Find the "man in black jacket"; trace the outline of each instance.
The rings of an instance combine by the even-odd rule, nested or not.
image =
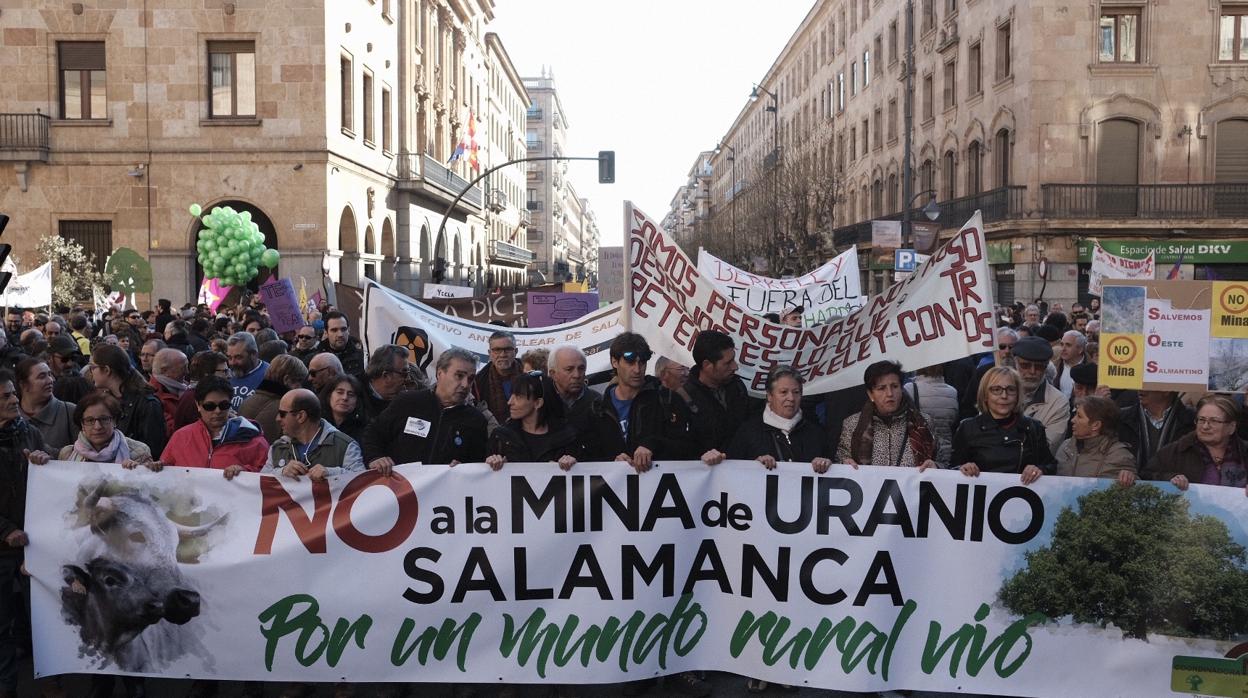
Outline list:
[[[331,352],[338,357],[342,365],[344,374],[358,377],[364,380],[365,370],[365,359],[361,342],[352,336],[346,316],[341,311],[330,311],[324,316],[326,329],[324,338],[318,346],[319,352]]]
[[[749,415],[752,406],[745,384],[736,373],[738,367],[734,341],[727,334],[714,330],[705,330],[699,333],[692,350],[695,366],[691,369],[685,388],[690,397],[691,429],[704,461],[722,460],[727,444]]]
[[[1138,394],[1138,404],[1120,408],[1120,423],[1118,437],[1136,457],[1138,470],[1142,471],[1149,461],[1162,447],[1195,430],[1195,413],[1181,401],[1177,392],[1140,390]]]
[[[653,355],[644,337],[633,332],[622,332],[610,344],[610,360],[616,375],[614,382],[608,386],[602,399],[594,403],[592,419],[594,432],[591,438],[596,439],[598,446],[595,458],[606,460],[612,459],[627,462],[639,472],[647,472],[657,458],[692,458],[681,443],[689,441],[687,434],[680,434],[672,427],[670,407],[665,402],[661,386],[657,379],[646,375],[647,364]],[[680,399],[672,394],[669,399]]]
[[[486,454],[487,427],[485,417],[476,409],[466,404],[476,366],[476,355],[461,348],[452,348],[440,354],[436,367],[436,383],[434,389],[400,393],[378,417],[370,422],[364,433],[362,443],[364,459],[370,469],[378,470],[388,475],[396,463],[419,462],[427,464],[456,464],[464,462],[483,462]]]

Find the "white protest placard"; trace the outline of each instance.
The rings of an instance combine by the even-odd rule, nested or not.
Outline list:
[[[502,328],[449,315],[409,297],[368,280],[364,288],[362,331],[367,353],[385,344],[396,344],[410,348],[410,362],[417,365],[433,380],[437,356],[450,347],[464,348],[478,355],[481,364],[489,358],[489,335]],[[608,351],[611,340],[623,330],[623,303],[616,303],[593,311],[574,321],[542,328],[507,327],[514,334],[519,355],[533,348],[555,349],[566,344],[577,346],[587,355],[587,373],[610,370]]]
[[[1209,383],[1210,324],[1212,309],[1176,309],[1169,298],[1147,298],[1145,302],[1145,317],[1144,382],[1185,385]]]
[[[976,213],[962,229],[903,282],[895,284],[846,317],[813,328],[796,328],[770,323],[737,304],[708,279],[652,219],[626,201],[631,275],[631,327],[646,337],[653,352],[692,366],[692,346],[698,331],[709,328],[724,331],[735,339],[740,374],[753,394],[762,394],[768,371],[776,364],[790,364],[806,377],[805,393],[821,393],[861,384],[863,370],[873,362],[885,359],[898,360],[909,371],[990,350],[994,344],[992,285],[980,215]]]
[[[442,284],[428,283],[424,283],[422,289],[422,297],[426,299],[443,299],[466,298],[473,297],[474,291],[471,287]]]
[[[795,306],[803,306],[803,325],[809,327],[826,323],[835,318],[844,317],[864,304],[867,298],[861,294],[857,249],[851,248],[812,271],[793,278],[779,279],[754,274],[741,269],[700,248],[698,256],[698,269],[700,274],[709,279],[734,302],[757,316],[772,312],[782,316],[786,310]]]
[[[3,295],[0,295],[0,304],[12,308],[33,308],[50,305],[52,301],[52,273],[51,262],[47,262],[33,270],[26,273],[14,276],[10,281]]]
[[[1122,279],[1152,281],[1155,276],[1155,252],[1150,250],[1146,258],[1138,260],[1111,254],[1098,244],[1093,247],[1092,265],[1089,274],[1089,294],[1098,296],[1102,295],[1102,283],[1104,279]]]
[[[1243,658],[1225,658],[1248,629],[1238,596],[1247,574],[1239,545],[1248,508],[1242,488],[1193,485],[1183,494],[1164,482],[1121,487],[1105,479],[1045,477],[1027,487],[1014,475],[986,473],[972,480],[955,471],[836,465],[820,477],[805,463],[782,463],[772,472],[751,461],[729,461],[710,469],[699,462],[668,462],[644,475],[618,463],[579,463],[568,473],[551,464],[509,463],[497,473],[484,464],[398,466],[391,478],[370,471],[320,482],[244,472],[227,482],[217,470],[170,468],[158,473],[80,462],[31,466],[26,523],[36,677],[72,672],[251,681],[605,684],[694,670],[724,671],[784,684],[859,692],[908,689],[1013,696],[1171,696],[1173,691],[1214,694],[1218,680],[1243,680]],[[1193,564],[1218,573],[1192,575]]]
[[[623,300],[626,269],[624,247],[618,246],[600,246],[598,260],[598,290],[600,301],[610,303]]]

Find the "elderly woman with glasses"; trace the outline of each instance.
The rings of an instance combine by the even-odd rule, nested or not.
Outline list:
[[[564,471],[574,466],[582,452],[581,440],[575,430],[563,421],[564,407],[551,379],[544,376],[541,371],[531,371],[514,378],[512,392],[508,402],[510,419],[491,433],[487,443],[487,464],[496,471],[508,462],[557,462]]]
[[[1019,473],[1024,484],[1032,484],[1043,474],[1054,472],[1055,468],[1044,427],[1041,423],[1022,414],[1020,395],[1023,391],[1022,379],[1016,370],[1004,367],[994,367],[987,371],[979,387],[977,401],[980,414],[962,421],[954,434],[950,466],[958,468],[965,476],[976,477],[982,472]]]
[[[199,420],[176,431],[161,455],[164,466],[210,468],[223,470],[225,479],[231,479],[241,471],[259,472],[267,460],[269,444],[257,426],[243,417],[231,416],[230,407],[233,389],[229,381],[216,376],[210,376],[198,382],[194,392],[200,416]]]
[[[1248,486],[1248,443],[1237,437],[1236,432],[1240,417],[1240,408],[1230,397],[1218,394],[1209,394],[1199,400],[1196,410],[1196,430],[1159,449],[1144,469],[1141,477],[1148,480],[1169,481],[1181,490],[1186,490],[1191,483],[1240,487]]]
[[[142,442],[125,436],[116,426],[121,414],[121,403],[114,397],[102,391],[96,391],[85,396],[77,405],[73,413],[73,421],[80,430],[77,439],[60,450],[58,459],[66,461],[120,464],[129,470],[143,464],[153,471],[161,470],[161,464],[153,461],[149,447]]]

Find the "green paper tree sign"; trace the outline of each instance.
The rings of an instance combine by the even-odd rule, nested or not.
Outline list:
[[[153,288],[153,274],[150,262],[132,249],[123,247],[117,249],[109,258],[106,264],[105,273],[113,290],[118,291],[127,296],[137,293],[150,293]]]

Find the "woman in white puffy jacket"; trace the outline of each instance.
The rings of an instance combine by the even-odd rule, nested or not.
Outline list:
[[[914,380],[903,387],[919,410],[930,418],[938,447],[936,462],[943,467],[947,467],[949,463],[952,435],[959,422],[959,403],[956,389],[944,382],[942,363],[916,371]]]

